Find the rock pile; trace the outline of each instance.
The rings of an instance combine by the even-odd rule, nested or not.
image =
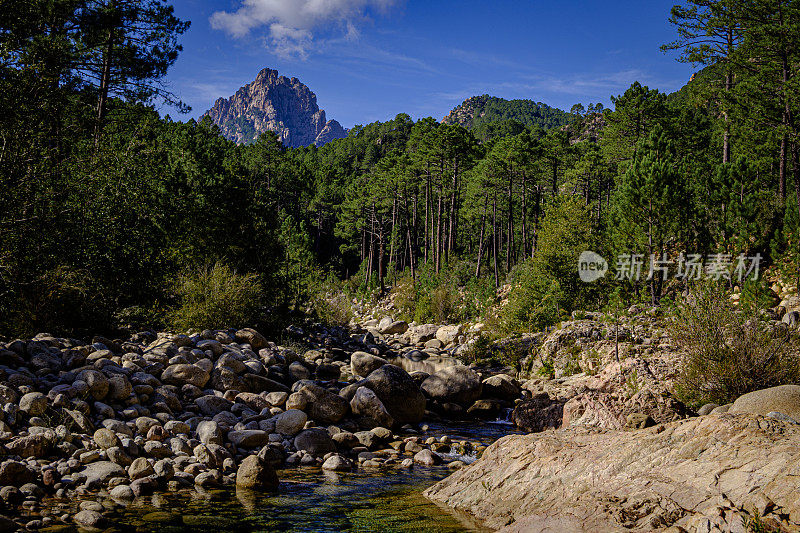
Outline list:
[[[480,376],[465,366],[420,376],[390,363],[411,351],[434,350],[420,345],[406,346],[393,337],[408,333],[405,326],[392,321],[381,329],[399,333],[350,332],[318,328],[306,333],[296,327],[291,330],[298,341],[310,349],[294,350],[271,343],[255,330],[205,331],[190,335],[140,333],[125,341],[96,337],[89,343],[42,334],[31,339],[0,343],[0,508],[17,517],[20,506],[32,513],[41,512],[42,518],[28,519],[31,527],[72,521],[86,527],[103,527],[103,508],[77,508],[67,515],[49,516],[42,496],[70,497],[106,491],[118,502],[159,491],[234,484],[241,489],[277,490],[279,483],[276,469],[302,464],[337,471],[363,467],[459,464],[440,455],[468,449],[466,443],[420,436],[418,425],[424,417],[451,412],[465,416],[481,400],[511,407],[522,392],[510,377],[495,379],[485,387]]]

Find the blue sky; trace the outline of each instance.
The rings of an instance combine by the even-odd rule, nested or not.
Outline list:
[[[285,75],[297,77],[317,94],[319,106],[346,127],[390,118],[405,111],[415,119],[430,116],[440,119],[467,97],[485,93],[506,98],[528,98],[567,110],[575,103],[601,102],[610,107],[610,96],[622,93],[634,80],[670,93],[685,84],[696,68],[675,61],[675,53],[663,54],[658,47],[676,36],[667,19],[674,0],[603,1],[597,0],[244,0],[174,0],[177,15],[193,24],[181,40],[184,50],[165,80],[169,88],[193,109],[189,117],[197,117],[210,107],[216,98],[229,96],[267,66]]]

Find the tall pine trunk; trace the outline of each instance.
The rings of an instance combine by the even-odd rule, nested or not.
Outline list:
[[[454,160],[454,167],[452,181],[452,189],[450,197],[450,207],[447,249],[449,255],[454,249],[455,228],[456,220],[456,216],[457,212],[456,208],[458,177],[458,159],[457,156]]]
[[[481,217],[480,230],[477,258],[476,264],[477,262],[475,277],[478,278],[480,277],[482,263],[483,249],[485,230],[485,220],[487,211],[488,201],[488,193],[485,198],[485,201]]]
[[[513,167],[512,167],[509,174],[508,191],[508,217],[507,232],[506,265],[506,272],[510,271],[514,244],[513,237]]]
[[[103,65],[100,82],[98,101],[96,111],[96,118],[94,136],[94,142],[95,150],[98,146],[107,110],[107,103],[110,83],[112,55],[114,47],[114,27],[108,29],[106,45],[103,56]],[[113,10],[113,1],[109,7]]]
[[[521,219],[522,241],[522,258],[527,257],[528,245],[527,220],[527,209],[526,174],[523,170],[522,177],[522,188]]]
[[[499,289],[498,251],[498,242],[497,209],[497,198],[496,191],[493,200],[493,234],[492,238],[493,240],[493,256],[495,287]]]
[[[443,190],[442,192],[441,182],[438,188],[438,197],[436,217],[435,252],[435,264],[436,272],[439,273],[441,267],[442,235],[442,226],[443,198]]]

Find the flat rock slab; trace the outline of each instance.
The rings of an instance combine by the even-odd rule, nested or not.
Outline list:
[[[586,428],[572,428],[527,435],[513,435],[502,438],[487,449],[479,460],[426,490],[424,495],[430,499],[470,513],[490,527],[511,531],[585,532],[616,531],[660,531],[676,525],[694,531],[721,507],[731,509],[732,516],[741,511],[763,508],[765,501],[774,504],[776,514],[789,515],[789,530],[800,527],[800,424],[751,415],[721,414],[695,418],[634,431],[593,430]]]
[[[109,461],[99,461],[88,465],[80,472],[81,477],[85,477],[86,482],[90,483],[97,482],[103,483],[114,477],[127,477],[127,473],[124,467]]]

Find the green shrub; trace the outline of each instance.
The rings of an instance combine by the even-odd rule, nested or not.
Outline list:
[[[522,363],[530,356],[530,344],[519,338],[509,338],[499,339],[486,332],[481,332],[475,341],[470,344],[466,352],[462,357],[465,363],[474,363],[493,367],[502,366],[522,372]]]
[[[484,316],[489,309],[495,304],[497,297],[497,292],[493,280],[490,276],[486,276],[479,278],[472,276],[467,281],[463,288],[463,296],[462,300],[463,314],[468,318],[472,318]]]
[[[262,307],[263,288],[256,274],[239,274],[223,264],[217,263],[212,266],[206,266],[184,274],[180,277],[175,287],[181,305],[171,313],[171,322],[176,329],[187,330],[191,328],[208,329],[252,326],[258,321]]]
[[[563,370],[563,377],[567,377],[579,374],[583,371],[578,360],[574,359],[570,359],[565,366]]]
[[[517,266],[511,273],[509,277],[514,287],[509,296],[509,300],[502,312],[502,329],[506,332],[520,332],[543,329],[556,323],[575,309],[582,308],[588,303],[591,292],[598,290],[595,285],[580,282],[577,270],[578,259],[582,251],[591,249],[592,221],[590,213],[585,204],[578,198],[567,196],[556,197],[548,208],[540,231],[536,253],[533,258]]]
[[[417,309],[415,320],[420,321],[425,321],[429,319],[437,323],[443,323],[451,320],[457,321],[460,314],[458,311],[458,301],[459,303],[457,288],[445,285],[436,288],[431,292],[429,297],[423,297],[422,301],[423,305]]]
[[[160,329],[164,321],[164,311],[156,307],[132,306],[121,309],[114,314],[113,319],[113,324],[116,329],[124,331],[133,332],[148,329]]]
[[[742,308],[750,312],[773,307],[779,303],[779,300],[763,280],[748,280],[743,283],[740,299],[740,303]]]
[[[625,376],[625,391],[627,397],[631,397],[638,393],[642,389],[643,381],[639,377],[638,371],[634,368],[629,374]]]
[[[582,351],[579,346],[572,346],[568,351],[568,356],[562,372],[562,376],[566,377],[581,373],[583,371],[580,364]]]
[[[800,341],[797,334],[785,327],[773,327],[765,321],[757,310],[745,308],[737,310],[719,287],[708,285],[695,290],[678,308],[671,329],[672,339],[687,352],[676,385],[678,396],[686,403],[697,406],[707,402],[725,404],[748,392],[794,382],[800,379]]]
[[[509,333],[541,330],[558,322],[565,314],[562,305],[564,295],[557,280],[553,279],[544,273],[539,264],[534,261],[528,261],[520,268],[507,304],[502,308],[500,321],[502,331]]]
[[[757,508],[753,508],[751,513],[748,514],[744,521],[744,525],[748,533],[779,533],[780,530],[769,526],[764,522],[760,513]]]
[[[552,359],[542,360],[542,365],[539,369],[537,373],[539,376],[551,379],[555,377],[554,365]]]
[[[437,274],[433,262],[419,266],[415,280],[408,274],[397,281],[393,290],[395,306],[400,310],[402,318],[409,321],[443,323],[463,321],[478,317],[494,302],[495,296],[494,286],[488,277],[474,278],[475,264],[468,261],[453,259],[444,265]]]
[[[494,349],[492,338],[484,333],[480,333],[476,339],[469,346],[463,356],[464,362],[468,364],[489,361],[493,358]]]
[[[310,289],[311,297],[310,303],[311,309],[318,319],[326,324],[334,326],[345,326],[349,324],[354,315],[350,296],[344,283],[336,281],[332,279],[328,279],[327,281],[319,283]]]

